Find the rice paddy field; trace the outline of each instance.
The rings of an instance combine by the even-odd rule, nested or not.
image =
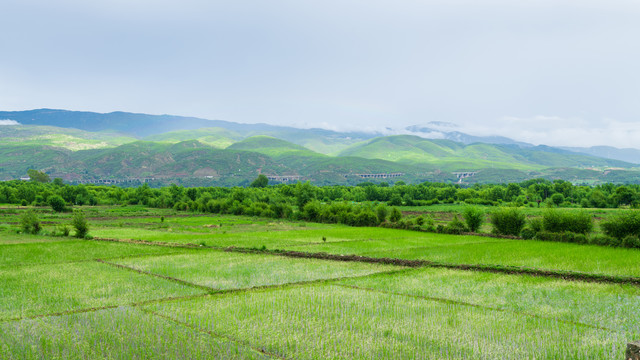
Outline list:
[[[5,207],[0,208],[0,359],[452,359],[623,359],[628,342],[640,340],[640,250],[463,235],[447,235],[381,228],[363,228],[224,215],[207,215],[130,206],[122,207],[84,207],[92,240],[61,236],[55,230],[70,223],[72,214],[36,209],[44,230],[37,236],[17,233],[23,208]],[[542,271],[550,276],[532,276],[528,270]]]

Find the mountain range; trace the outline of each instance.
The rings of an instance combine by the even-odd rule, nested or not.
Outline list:
[[[154,115],[117,112],[106,114],[45,109],[0,113],[0,122],[19,125],[0,125],[0,181],[24,176],[31,167],[68,181],[113,181],[125,179],[145,179],[159,183],[174,182],[198,185],[243,185],[261,173],[271,176],[272,181],[310,180],[319,184],[350,184],[365,181],[456,181],[465,183],[480,182],[517,181],[539,176],[589,183],[607,182],[614,178],[619,182],[636,182],[638,177],[634,164],[639,163],[638,150],[601,147],[585,148],[558,148],[528,144],[497,136],[479,137],[460,132],[448,124],[430,123],[408,127],[397,132],[411,135],[384,135],[380,133],[340,132],[322,129],[303,129],[265,124],[241,124],[225,121],[166,115]],[[461,172],[474,174],[468,178],[459,176]]]

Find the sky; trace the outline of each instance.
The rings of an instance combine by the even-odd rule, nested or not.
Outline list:
[[[190,116],[246,123],[263,123],[342,130],[376,130],[425,124],[435,121],[455,123],[458,130],[475,135],[500,135],[536,144],[575,146],[609,145],[619,147],[640,147],[640,0],[384,0],[272,0],[268,1],[164,0],[4,0],[0,8],[2,15],[0,38],[0,110],[7,111],[47,108],[104,112],[119,111]]]

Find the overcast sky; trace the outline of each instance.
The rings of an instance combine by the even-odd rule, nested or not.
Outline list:
[[[24,110],[42,107],[103,112],[122,111],[192,116],[248,123],[262,122],[303,127],[323,127],[340,130],[394,128],[437,121],[457,123],[461,130],[476,135],[501,135],[528,142],[555,145],[611,145],[619,147],[640,147],[640,0],[384,0],[268,0],[183,0],[179,1],[149,0],[4,0],[0,6],[0,110]]]

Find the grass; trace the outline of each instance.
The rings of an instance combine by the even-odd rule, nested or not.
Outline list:
[[[364,278],[342,280],[338,284],[394,293],[460,302],[518,313],[523,313],[566,321],[583,323],[588,325],[613,329],[627,333],[630,339],[640,338],[640,330],[637,325],[640,321],[640,290],[637,286],[601,284],[568,281],[538,277],[473,272],[456,270],[427,268],[412,270],[395,274],[379,274]]]
[[[602,275],[625,276],[640,276],[640,269],[637,265],[640,261],[640,251],[635,249],[612,248],[590,245],[582,245],[563,243],[554,243],[533,241],[480,238],[487,240],[473,243],[448,244],[441,234],[424,234],[425,239],[433,238],[432,243],[442,239],[441,246],[417,246],[414,241],[398,241],[391,239],[384,239],[377,242],[357,242],[326,244],[303,247],[305,252],[325,252],[335,254],[354,254],[371,257],[388,257],[413,260],[425,260],[455,264],[485,264],[527,267],[551,270],[574,271]],[[286,247],[292,250],[301,250],[301,247]]]
[[[295,259],[269,255],[228,253],[206,250],[193,253],[154,257],[146,257],[117,260],[116,263],[140,270],[171,277],[219,290],[238,289],[269,285],[277,285],[343,277],[351,277],[396,270],[396,266],[379,266],[371,264],[339,262],[305,259]]]
[[[148,300],[205,293],[202,290],[162,279],[147,276],[130,271],[123,271],[108,265],[95,262],[84,263],[43,265],[5,269],[0,274],[0,311],[0,319],[23,317],[107,306],[133,303]]]
[[[52,242],[9,244],[0,246],[0,269],[24,265],[34,265],[88,261],[100,258],[115,258],[120,257],[170,253],[184,250],[151,246],[81,240],[66,240],[68,241]]]
[[[509,359],[537,358],[554,359],[578,359],[613,358],[622,353],[625,345],[620,333],[594,329],[543,319],[487,309],[334,286],[307,286],[268,291],[256,291],[150,305],[147,308],[199,328],[242,340],[254,346],[261,346],[271,352],[287,358],[306,359],[370,358],[375,359],[403,358],[422,359],[494,358]]]
[[[304,359],[333,358],[500,359],[617,359],[623,354],[626,342],[640,339],[640,286],[600,284],[538,277],[431,268],[407,269],[388,265],[285,257],[267,253],[231,253],[205,247],[190,249],[157,246],[159,242],[227,247],[261,248],[425,260],[455,264],[508,265],[619,276],[640,276],[640,250],[584,245],[437,234],[382,228],[362,228],[226,215],[205,216],[164,210],[129,207],[83,207],[94,237],[150,240],[147,245],[15,233],[22,209],[1,209],[0,247],[0,359],[48,358],[130,358],[223,359],[277,357]],[[71,213],[56,214],[47,209],[39,209],[38,214],[46,230],[70,222]],[[437,215],[443,218],[453,214],[439,204]],[[594,216],[606,217],[608,212],[593,211]]]
[[[156,359],[263,359],[270,358],[243,345],[186,327],[127,306],[118,308],[88,313],[4,323],[0,323],[0,351],[3,359]]]

